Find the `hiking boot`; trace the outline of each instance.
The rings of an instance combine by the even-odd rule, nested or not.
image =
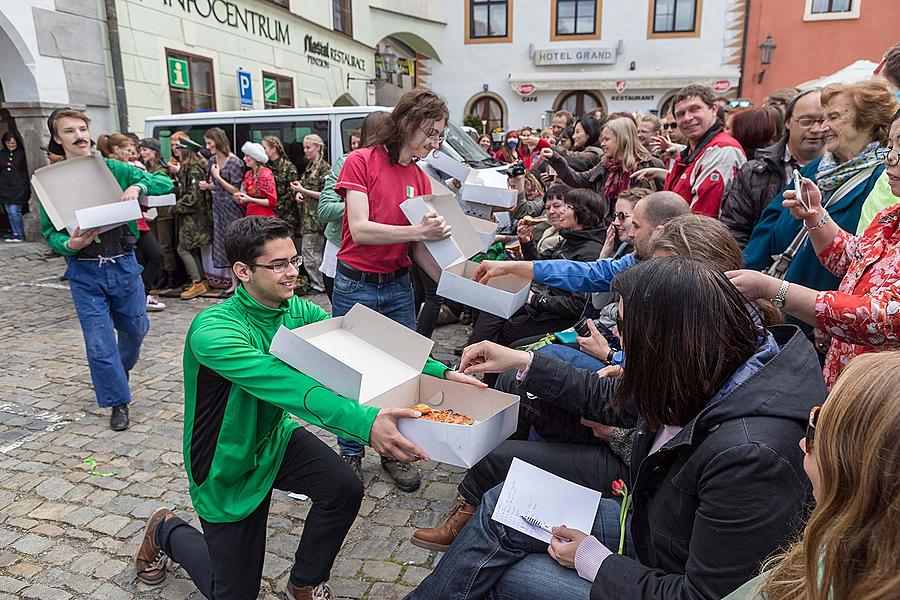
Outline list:
[[[149,293],[146,297],[146,308],[147,312],[158,312],[163,310],[166,308],[166,304],[162,302],[155,296]]]
[[[342,460],[350,466],[354,473],[360,481],[363,481],[361,470],[361,465],[362,455],[353,455],[341,454]]]
[[[421,474],[417,466],[394,459],[385,457],[381,457],[382,468],[390,475],[398,489],[407,492],[412,492],[419,488],[421,481]]]
[[[307,586],[297,587],[293,585],[289,576],[286,585],[286,594],[288,599],[293,600],[333,600],[335,597],[331,589],[327,583],[321,583],[316,586]]]
[[[110,419],[110,429],[117,431],[122,431],[127,429],[130,423],[129,418],[128,404],[112,406],[112,409]]]
[[[451,511],[443,524],[439,527],[418,529],[413,535],[410,540],[413,545],[430,550],[445,552],[456,537],[473,515],[477,507],[461,499],[455,508]]]
[[[192,282],[189,288],[180,294],[180,299],[187,300],[195,298],[209,291],[207,284],[203,280],[198,282]]]
[[[156,543],[156,534],[159,527],[166,520],[175,517],[175,513],[168,508],[162,507],[155,510],[149,517],[141,543],[136,552],[134,559],[134,563],[136,574],[139,580],[148,585],[154,586],[162,583],[167,576],[166,566],[168,562],[168,557]]]

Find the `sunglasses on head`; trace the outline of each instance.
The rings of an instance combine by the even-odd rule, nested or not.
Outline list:
[[[821,406],[813,406],[810,412],[805,437],[805,445],[807,454],[811,452],[814,444],[816,428],[821,408]]]

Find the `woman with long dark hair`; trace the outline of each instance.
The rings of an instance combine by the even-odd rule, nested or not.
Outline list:
[[[30,191],[27,167],[24,149],[18,135],[8,131],[3,134],[0,146],[0,202],[3,206],[9,219],[11,232],[4,241],[14,243],[24,241],[24,232],[23,209],[27,207]]]

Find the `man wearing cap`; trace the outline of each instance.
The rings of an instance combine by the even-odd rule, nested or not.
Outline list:
[[[142,270],[133,253],[138,233],[134,222],[101,233],[97,228],[82,232],[77,228],[71,236],[64,230],[56,230],[42,206],[39,211],[43,236],[53,251],[66,257],[68,278],[75,308],[82,328],[91,376],[98,404],[102,408],[111,408],[110,428],[117,431],[126,429],[129,424],[128,405],[131,399],[127,375],[138,359],[142,341],[149,328],[146,312],[144,287],[140,275]],[[82,112],[67,108],[54,111],[48,120],[52,151],[62,150],[67,160],[91,155],[90,120]],[[122,201],[135,200],[141,195],[162,195],[172,192],[172,181],[164,174],[152,174],[117,160],[103,159],[123,191]],[[89,193],[89,189],[77,193]]]
[[[149,291],[148,293],[155,296],[172,291],[175,287],[175,280],[177,268],[176,251],[175,225],[173,208],[168,206],[157,207],[157,214],[156,218],[148,222],[152,232],[158,241],[164,253],[164,269],[166,273],[166,281],[163,289]],[[168,168],[162,161],[161,148],[160,142],[153,138],[143,138],[139,143],[138,148],[141,161],[150,173],[162,173],[171,178]]]

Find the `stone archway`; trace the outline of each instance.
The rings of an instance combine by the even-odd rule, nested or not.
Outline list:
[[[35,60],[26,43],[6,15],[0,12],[0,64],[0,80],[4,85],[4,95],[6,103],[35,102],[39,101],[39,95],[37,82],[31,67],[35,65]]]

